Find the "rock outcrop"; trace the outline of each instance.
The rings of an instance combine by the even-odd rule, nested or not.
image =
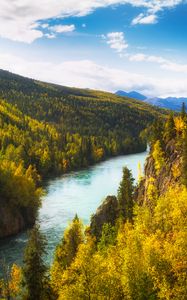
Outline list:
[[[27,228],[28,228],[34,225],[35,219],[35,214],[30,209],[26,208],[19,209],[15,208],[11,208],[10,206],[1,203],[0,210],[0,239],[10,236],[15,235]]]
[[[181,150],[176,145],[174,139],[165,145],[164,153],[166,154],[165,158],[165,162],[159,173],[156,172],[155,167],[155,162],[151,151],[146,161],[145,166],[145,175],[138,187],[135,194],[135,198],[138,203],[141,204],[148,200],[148,188],[151,181],[155,189],[158,193],[160,195],[164,194],[168,188],[180,180],[181,176]]]

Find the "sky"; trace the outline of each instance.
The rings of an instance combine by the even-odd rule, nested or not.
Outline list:
[[[166,97],[170,96],[181,97],[187,97],[187,0],[77,0],[0,0],[0,68],[25,76],[40,80],[73,87],[97,89],[113,92],[120,90],[130,91],[135,90],[149,97]]]

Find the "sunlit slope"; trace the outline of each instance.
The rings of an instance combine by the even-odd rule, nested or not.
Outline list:
[[[14,105],[15,103],[22,112],[39,120],[56,123],[62,130],[74,133],[79,133],[89,135],[103,135],[111,133],[120,134],[121,130],[127,134],[138,136],[141,131],[156,117],[163,115],[163,111],[141,102],[128,98],[122,98],[109,93],[84,89],[80,89],[70,88],[52,84],[45,83],[26,78],[4,71],[0,71],[0,97],[7,100]]]

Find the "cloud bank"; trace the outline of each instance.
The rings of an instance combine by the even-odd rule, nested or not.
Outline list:
[[[142,53],[137,53],[139,54],[132,55],[128,55],[128,57],[130,61],[141,62],[154,63],[159,64],[162,69],[175,72],[183,73],[187,73],[187,64],[182,64],[176,63],[170,60],[164,58],[160,56],[147,55]]]
[[[128,91],[132,90],[136,90],[143,93],[148,96],[160,96],[164,97],[171,96],[187,96],[187,77],[181,80],[166,78],[152,78],[132,72],[127,72],[123,70],[102,65],[97,64],[90,60],[69,61],[65,61],[57,64],[49,62],[28,61],[16,56],[5,54],[0,54],[0,68],[5,69],[18,74],[36,79],[68,86],[83,88],[89,88],[109,91],[113,92],[120,89],[124,89]]]

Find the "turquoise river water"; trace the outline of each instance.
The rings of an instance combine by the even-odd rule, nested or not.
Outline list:
[[[122,177],[122,168],[126,166],[131,169],[134,177],[137,181],[138,169],[138,163],[141,162],[142,170],[148,152],[138,154],[128,155],[116,157],[83,170],[70,173],[59,178],[48,181],[46,188],[46,195],[43,197],[42,206],[39,213],[39,222],[42,230],[46,236],[48,241],[46,261],[50,262],[52,258],[52,254],[55,247],[61,238],[64,230],[67,225],[72,219],[76,213],[82,219],[85,224],[89,224],[90,217],[101,203],[104,198],[108,195],[116,195],[118,187]],[[0,241],[0,256],[5,258],[6,262],[10,264],[14,262],[21,263],[23,255],[23,251],[27,240],[27,233],[23,232],[15,237],[13,237]]]

